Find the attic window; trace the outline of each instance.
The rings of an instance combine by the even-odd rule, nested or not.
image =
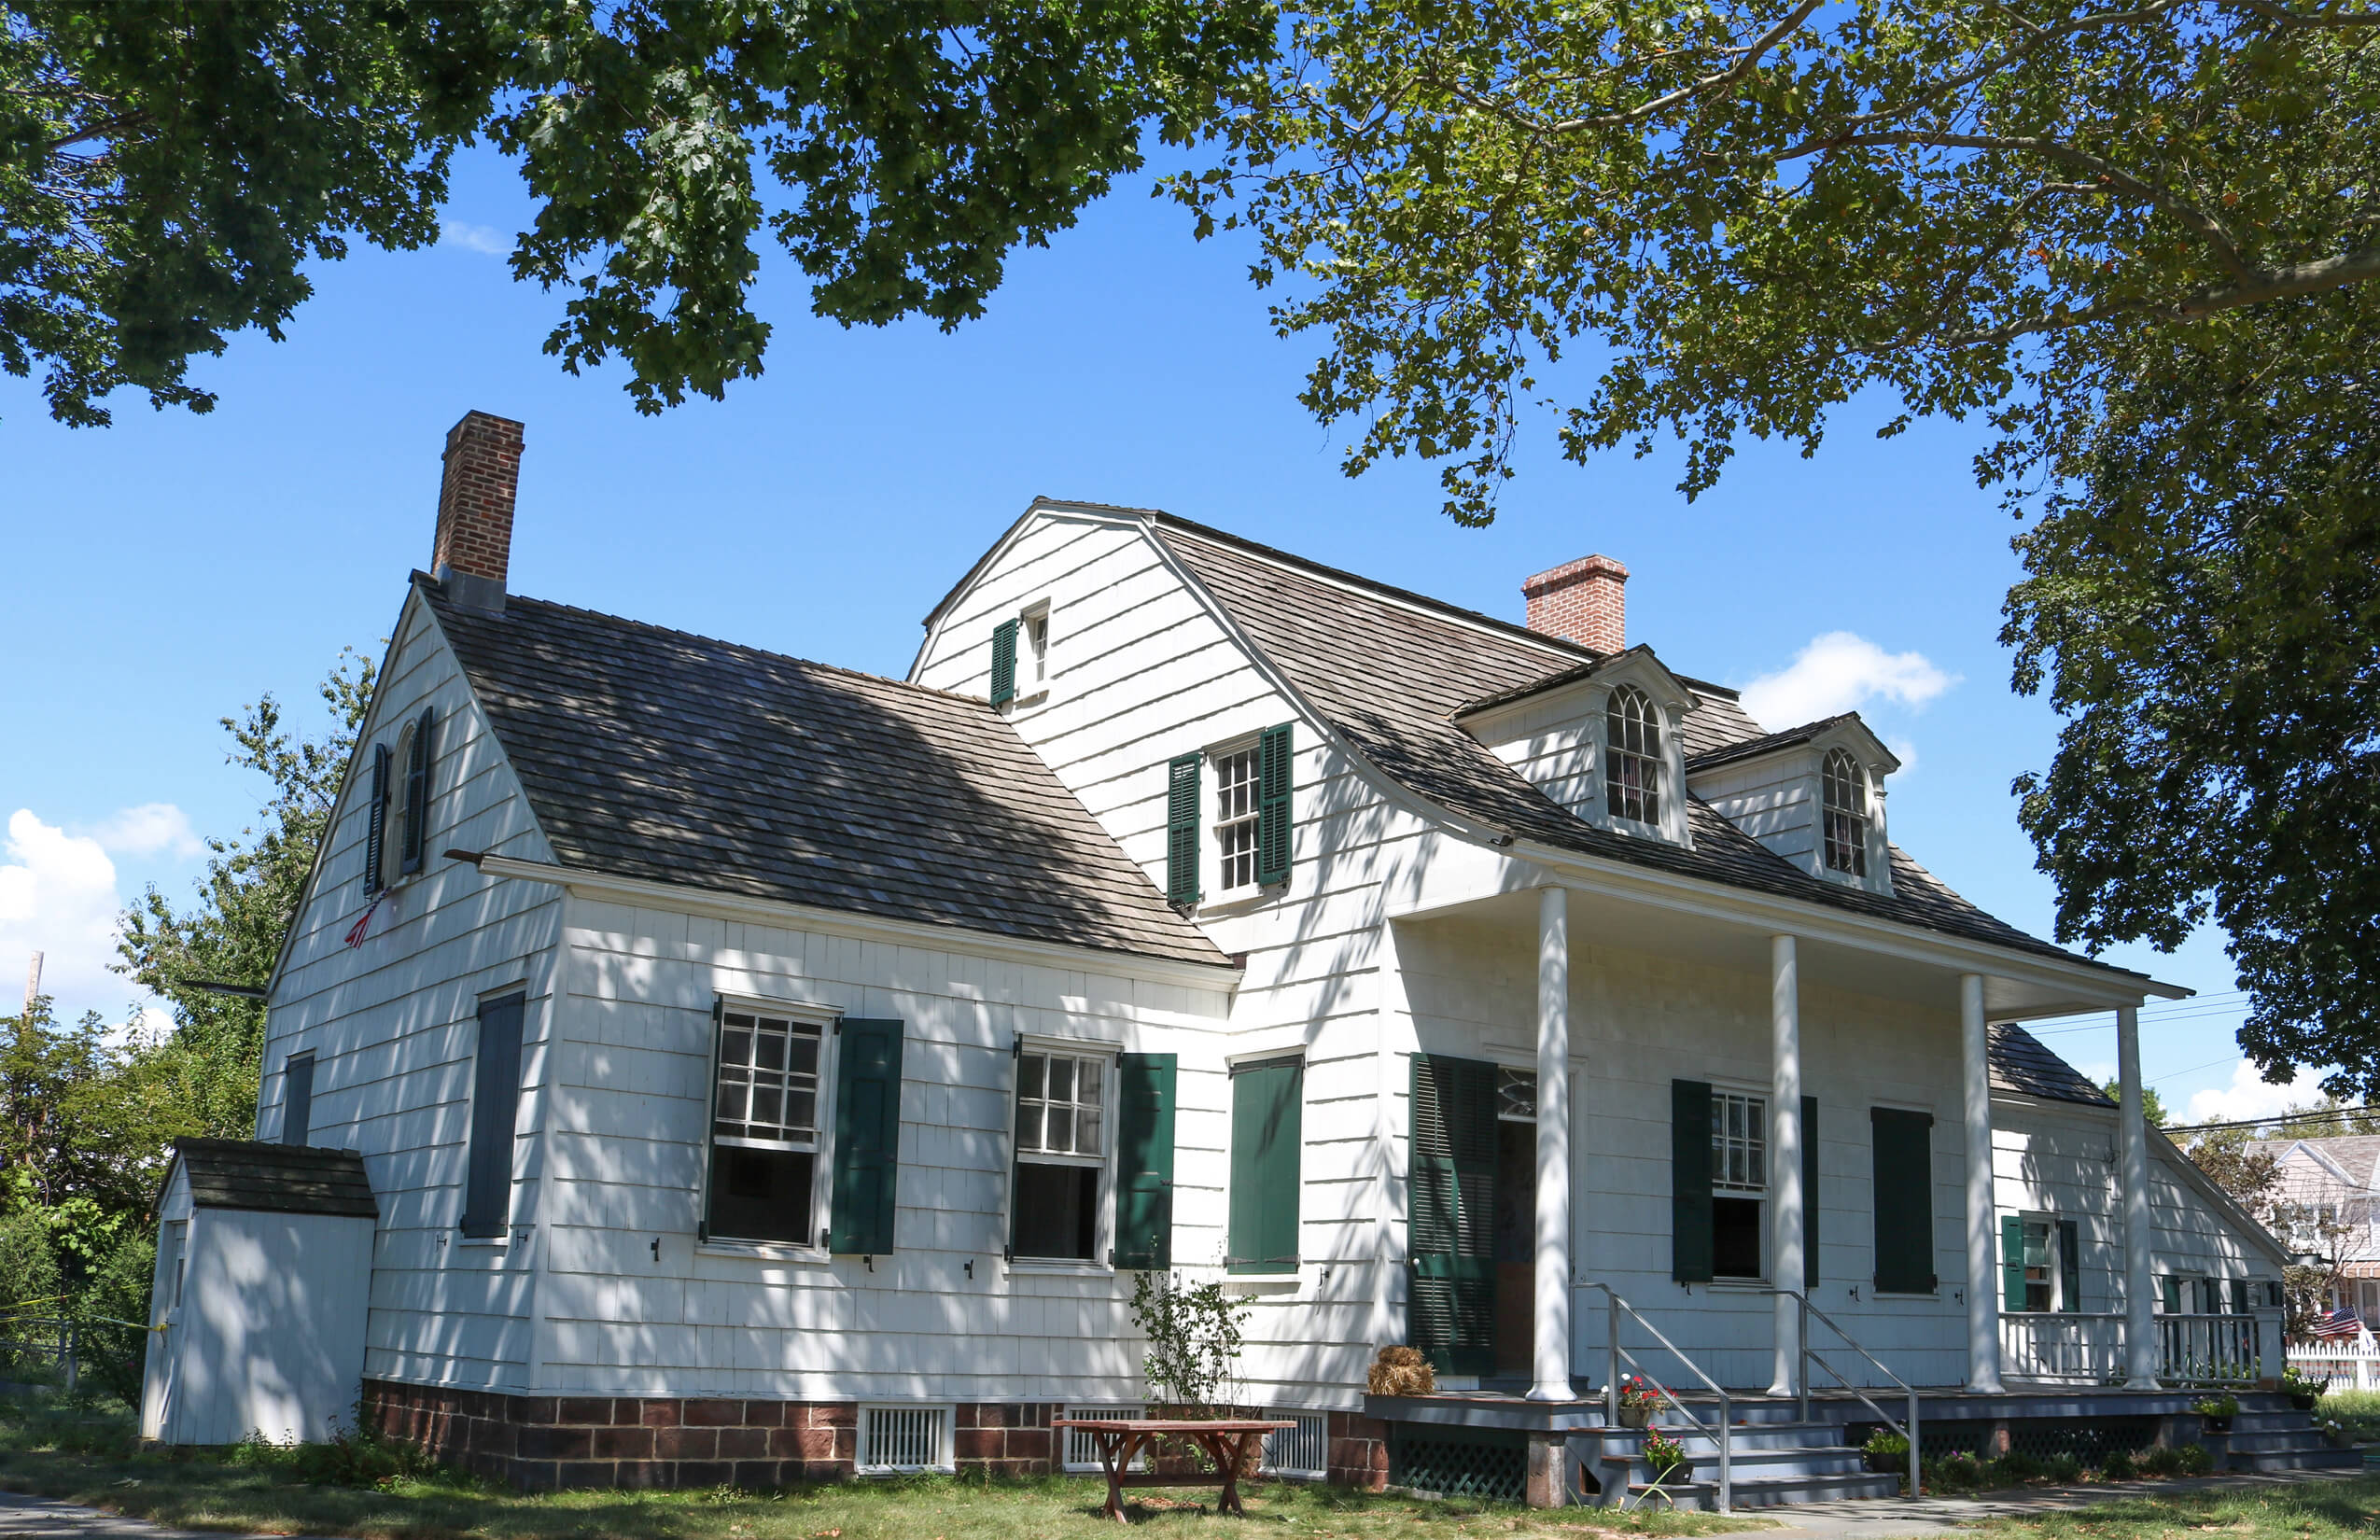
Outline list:
[[[1823,787],[1825,862],[1829,870],[1864,878],[1867,875],[1868,814],[1866,776],[1861,766],[1847,751],[1838,749],[1826,755],[1822,776]]]
[[[1607,749],[1604,767],[1608,815],[1657,826],[1660,823],[1659,792],[1662,754],[1659,713],[1648,697],[1635,688],[1623,686],[1612,693],[1607,707]]]

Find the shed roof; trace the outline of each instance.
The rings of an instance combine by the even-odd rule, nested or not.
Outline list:
[[[2104,1091],[2022,1027],[2012,1023],[1993,1023],[1988,1029],[1988,1067],[1993,1089],[2106,1108],[2118,1105]]]
[[[1178,913],[994,707],[980,700],[546,601],[511,595],[501,615],[452,604],[434,580],[415,574],[557,858],[566,867],[932,925],[1222,967],[1229,961],[1205,934]]]
[[[359,1151],[217,1139],[186,1138],[175,1141],[175,1159],[187,1172],[193,1206],[203,1208],[315,1213],[337,1216],[376,1218],[379,1212]]]
[[[1692,849],[1603,830],[1571,814],[1460,726],[1454,717],[1464,708],[1577,670],[1598,655],[1575,644],[1444,606],[1163,512],[1141,511],[1156,534],[1271,661],[1361,753],[1412,791],[1461,817],[1545,846],[1799,900],[2094,968],[2132,979],[2145,976],[2070,952],[2017,930],[1967,903],[1897,847],[1890,847],[1894,892],[1882,894],[1821,880],[1771,851],[1698,797],[1687,798]],[[1764,735],[1729,693],[1695,685],[1700,703],[1680,724],[1683,748],[1695,758]]]

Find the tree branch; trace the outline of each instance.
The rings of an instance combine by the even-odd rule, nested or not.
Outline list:
[[[1859,351],[1897,351],[1922,343],[1952,349],[2000,345],[2026,336],[2064,330],[2124,315],[2143,315],[2168,320],[2188,320],[2253,304],[2327,292],[2380,277],[2380,244],[2309,262],[2255,272],[2247,279],[2162,303],[2146,299],[2106,302],[2060,316],[2016,324],[1986,331],[1932,338],[1909,333],[1890,343]]]

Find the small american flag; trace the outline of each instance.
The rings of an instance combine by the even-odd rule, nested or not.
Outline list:
[[[2360,1331],[2360,1322],[2358,1314],[2353,1309],[2343,1307],[2316,1319],[2307,1326],[2307,1335],[2316,1339],[2353,1337]]]
[[[359,948],[366,938],[370,923],[381,902],[378,897],[373,902],[345,935],[345,944],[351,948]]]

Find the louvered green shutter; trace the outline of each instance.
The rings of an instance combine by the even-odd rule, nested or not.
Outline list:
[[[2248,1284],[2247,1280],[2237,1278],[2229,1281],[2229,1304],[2231,1314],[2250,1314],[2248,1300]]]
[[[2162,1280],[2163,1304],[2164,1312],[2168,1314],[2182,1314],[2181,1295],[2181,1280],[2177,1277],[2168,1276]]]
[[[1114,1267],[1129,1270],[1157,1270],[1170,1267],[1175,1140],[1177,1056],[1170,1054],[1121,1054],[1117,1113],[1117,1161]]]
[[[1801,1154],[1804,1245],[1804,1292],[1813,1290],[1820,1280],[1820,1214],[1818,1104],[1815,1097],[1802,1099]]]
[[[1673,1277],[1687,1283],[1711,1281],[1714,1273],[1714,1251],[1711,1153],[1712,1086],[1706,1082],[1673,1080]]]
[[[465,1237],[490,1238],[503,1235],[508,1227],[514,1143],[521,1083],[520,1062],[525,996],[517,993],[480,1004],[474,1080],[466,1161],[465,1205],[460,1228]]]
[[[1882,1292],[1930,1294],[1939,1286],[1933,1268],[1933,1199],[1931,1168],[1931,1114],[1889,1108],[1871,1108],[1871,1128],[1873,1213],[1875,1232],[1875,1287]]]
[[[837,1027],[834,1136],[829,1247],[833,1253],[879,1254],[894,1252],[903,1024],[898,1020],[845,1019]]]
[[[374,745],[369,780],[369,796],[365,845],[365,870],[363,890],[367,893],[376,892],[382,885],[383,853],[387,790],[391,755],[386,745]]]
[[[404,791],[405,822],[400,855],[400,870],[407,875],[420,871],[425,864],[430,766],[432,762],[433,714],[426,710],[416,723],[408,755]]]
[[[1495,1356],[1494,1183],[1497,1141],[1495,1066],[1486,1062],[1418,1053],[1412,1059],[1408,1183],[1408,1254],[1412,1267],[1408,1317],[1409,1343],[1441,1371],[1458,1374],[1492,1373]]]
[[[1259,739],[1258,766],[1258,797],[1257,882],[1265,887],[1288,882],[1292,865],[1293,789],[1293,750],[1291,723],[1266,729]]]
[[[994,629],[990,685],[990,703],[997,707],[1015,698],[1016,651],[1019,621],[1012,619],[999,623]]]
[[[1226,1266],[1234,1273],[1295,1273],[1298,1264],[1303,1060],[1277,1060],[1236,1067],[1231,1075],[1233,1109]]]
[[[1169,764],[1168,788],[1168,855],[1167,895],[1169,903],[1183,907],[1196,904],[1199,900],[1199,853],[1198,822],[1202,754],[1195,753],[1175,757]]]
[[[2009,1215],[2002,1217],[2003,1309],[2012,1311],[2022,1311],[2026,1309],[2024,1239],[2024,1223],[2020,1216]]]
[[[2073,1220],[2059,1220],[2057,1224],[2060,1259],[2061,1295],[2060,1308],[2063,1312],[2079,1312],[2080,1309],[2079,1224]]]

